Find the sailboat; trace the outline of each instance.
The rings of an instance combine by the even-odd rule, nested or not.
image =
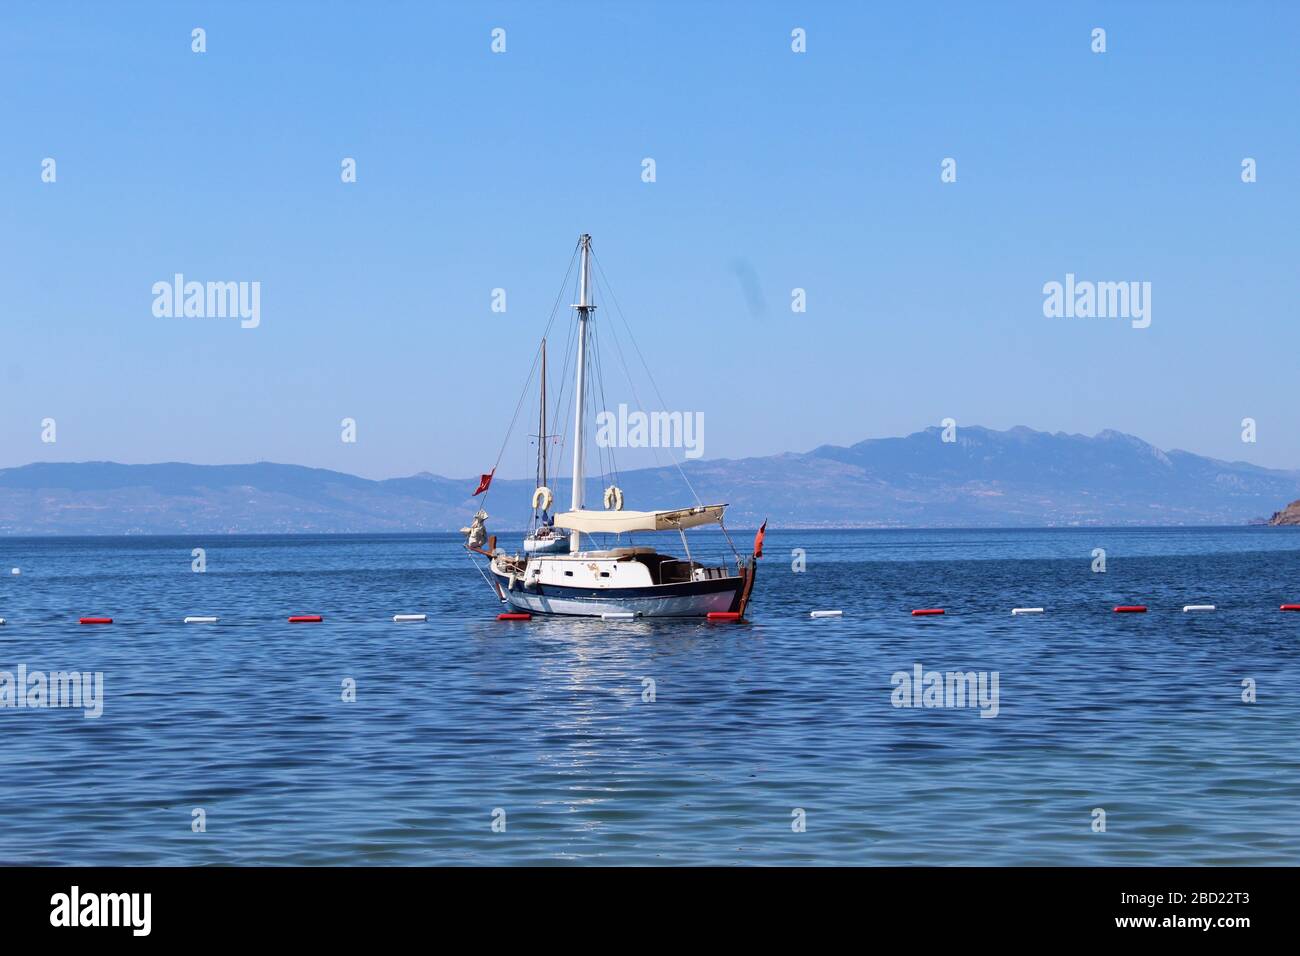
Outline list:
[[[554,497],[546,483],[545,438],[539,436],[539,483],[533,497],[534,528],[524,540],[522,552],[509,553],[485,532],[486,511],[480,507],[466,533],[469,553],[488,558],[485,576],[502,603],[517,611],[533,614],[606,617],[704,617],[714,613],[737,618],[744,614],[754,587],[757,560],[761,555],[762,530],[756,539],[753,556],[743,558],[731,547],[734,563],[697,561],[692,555],[685,530],[716,524],[730,546],[723,521],[726,504],[702,504],[645,510],[623,510],[623,491],[613,483],[604,491],[604,510],[589,509],[585,503],[587,406],[590,401],[594,343],[590,328],[596,306],[592,299],[591,236],[584,233],[577,242],[580,261],[576,310],[574,406],[570,508],[566,513],[548,514]],[[677,556],[632,540],[635,534],[676,531],[685,556]],[[482,478],[476,494],[488,492],[496,467]],[[545,401],[543,397],[540,434],[545,436]]]

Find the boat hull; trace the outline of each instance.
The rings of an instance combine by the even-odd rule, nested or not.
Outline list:
[[[642,617],[703,617],[712,612],[738,611],[745,579],[738,576],[711,580],[628,588],[587,588],[537,584],[526,587],[519,579],[512,581],[494,570],[503,595],[511,607],[534,614],[598,617],[608,613],[631,614]]]

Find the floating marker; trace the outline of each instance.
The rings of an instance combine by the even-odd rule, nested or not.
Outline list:
[[[21,571],[19,568],[15,567],[11,569],[11,575],[20,575]]]
[[[935,609],[915,609],[911,611],[912,616],[924,616],[941,615],[945,614],[944,609]]]
[[[183,624],[214,624],[218,622],[218,617],[214,616],[188,616],[184,618]]]
[[[1131,606],[1117,606],[1113,609],[1115,613],[1147,613],[1147,607],[1140,605],[1133,605]]]
[[[820,610],[810,612],[810,617],[815,618],[837,617],[843,615],[843,610]]]
[[[113,618],[103,617],[83,617],[79,619],[79,623],[84,625],[97,624],[113,624]]]
[[[633,620],[637,615],[633,612],[605,612],[600,615],[603,620]]]
[[[393,616],[394,623],[411,622],[424,622],[427,618],[427,614],[398,614]]]
[[[2,626],[6,623],[4,618],[0,618],[0,626]]]
[[[1185,605],[1182,612],[1211,611],[1216,610],[1216,606],[1211,604],[1204,605]]]
[[[741,617],[739,612],[707,612],[707,619],[713,621],[738,621]]]
[[[526,621],[531,619],[531,614],[526,612],[505,612],[497,615],[497,620],[514,621]]]
[[[288,618],[288,623],[318,623],[324,621],[321,615],[295,615]]]
[[[1044,613],[1044,608],[1040,607],[1027,607],[1023,608],[1014,608],[1011,612],[1013,616],[1019,615],[1036,614],[1040,614]]]
[[[1280,606],[1280,610],[1285,611],[1300,611],[1300,604],[1284,604]]]

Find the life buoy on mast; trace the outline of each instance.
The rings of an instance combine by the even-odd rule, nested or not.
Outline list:
[[[553,494],[549,488],[544,486],[539,486],[535,491],[532,498],[532,506],[534,510],[549,511],[553,502]]]
[[[619,511],[623,510],[624,499],[622,490],[615,485],[611,485],[604,491],[604,506],[606,510],[612,510]]]

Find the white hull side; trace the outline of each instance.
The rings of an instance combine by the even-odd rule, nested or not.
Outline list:
[[[606,613],[629,613],[641,617],[702,617],[711,612],[727,612],[735,609],[745,579],[738,577],[656,586],[574,588],[550,585],[525,586],[517,576],[502,574],[494,567],[491,572],[511,608],[536,614],[598,617]]]
[[[600,617],[603,613],[621,612],[647,617],[702,617],[713,611],[725,612],[731,609],[735,591],[728,591],[697,595],[656,597],[633,597],[621,598],[614,594],[597,598],[573,598],[531,594],[526,592],[513,591],[506,592],[507,602],[514,608],[536,614],[545,614]]]

